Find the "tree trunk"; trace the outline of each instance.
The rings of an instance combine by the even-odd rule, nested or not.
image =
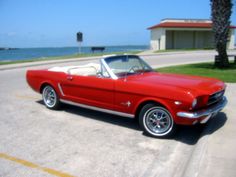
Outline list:
[[[228,37],[230,30],[230,17],[232,12],[232,8],[233,4],[232,5],[232,0],[210,0],[211,4],[211,9],[212,23],[213,21],[212,27],[214,34],[215,47],[218,53],[218,56],[216,56],[215,61],[215,66],[221,68],[225,68],[229,67],[229,62],[227,52],[227,45]]]
[[[221,68],[225,68],[229,67],[229,61],[227,53],[226,45],[221,43],[218,43],[216,47],[216,48],[218,52],[218,57],[217,55],[218,59],[218,61],[217,63],[215,59],[215,66]]]

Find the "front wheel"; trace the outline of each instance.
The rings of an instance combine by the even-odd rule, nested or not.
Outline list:
[[[47,108],[56,110],[60,107],[60,103],[59,98],[56,92],[52,86],[48,85],[44,87],[43,90],[42,95],[43,101],[45,105]]]
[[[154,137],[168,137],[172,135],[174,133],[176,126],[174,122],[170,112],[165,108],[154,104],[146,104],[141,110],[139,116],[139,123],[144,132]]]

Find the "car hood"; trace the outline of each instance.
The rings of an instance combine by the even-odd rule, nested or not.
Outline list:
[[[148,72],[150,73],[146,73],[129,77],[129,80],[132,82],[158,87],[163,86],[175,87],[184,89],[185,90],[192,91],[192,93],[194,93],[198,95],[200,94],[204,94],[208,95],[214,93],[223,89],[225,89],[225,83],[221,81],[216,79],[203,77],[175,74],[170,74],[155,72]]]

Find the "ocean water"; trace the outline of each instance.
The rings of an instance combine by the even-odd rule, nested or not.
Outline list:
[[[5,61],[24,60],[38,58],[50,57],[55,56],[64,56],[69,55],[78,54],[79,51],[78,47],[57,47],[55,48],[22,48],[14,50],[0,50],[0,61]],[[147,50],[149,46],[143,45],[139,45],[135,46],[105,46],[105,49],[103,53],[112,52],[125,52],[130,51]],[[82,47],[81,52],[82,53],[89,54],[87,53],[92,53],[91,48],[92,47]],[[100,51],[96,51],[96,53],[101,53]]]

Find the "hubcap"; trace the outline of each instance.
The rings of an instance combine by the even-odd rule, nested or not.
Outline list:
[[[44,89],[43,94],[43,98],[44,102],[48,107],[52,107],[55,106],[56,102],[56,94],[53,88],[49,86],[48,86]]]
[[[152,133],[157,134],[162,134],[168,131],[172,125],[172,120],[168,112],[167,113],[164,109],[156,108],[152,108],[152,109],[146,112],[145,117],[145,122],[147,127]]]

